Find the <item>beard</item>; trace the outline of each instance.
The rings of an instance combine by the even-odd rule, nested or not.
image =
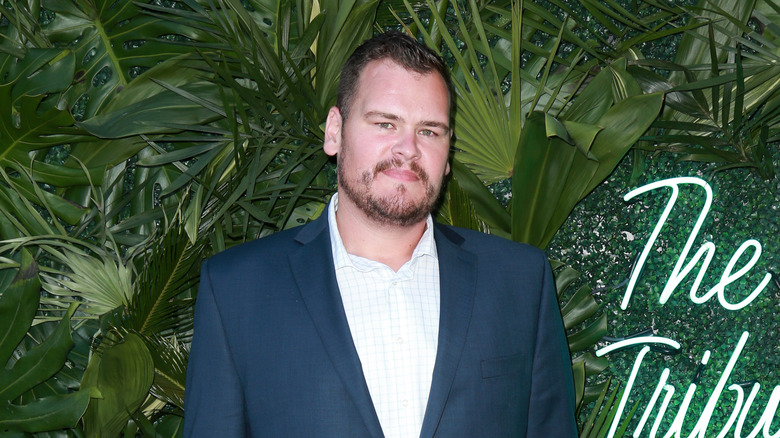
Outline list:
[[[411,162],[409,169],[415,173],[424,188],[424,196],[417,201],[409,199],[405,196],[407,189],[404,184],[396,184],[395,193],[385,196],[376,196],[370,191],[377,175],[386,170],[397,167],[402,167],[402,161],[395,159],[381,161],[371,170],[364,171],[357,180],[351,180],[346,176],[342,166],[338,166],[337,173],[339,191],[344,193],[353,203],[371,219],[382,224],[406,227],[415,224],[425,219],[434,209],[439,198],[440,186],[436,187],[431,183],[428,174],[415,162]]]

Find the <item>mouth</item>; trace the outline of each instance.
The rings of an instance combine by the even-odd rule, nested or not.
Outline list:
[[[385,175],[393,179],[399,180],[407,182],[415,182],[420,180],[419,176],[414,172],[410,170],[398,168],[392,168],[381,172]]]
[[[386,160],[377,165],[374,170],[374,176],[381,173],[393,179],[405,182],[414,182],[421,181],[425,183],[428,179],[427,175],[420,166],[416,162],[412,162],[409,166],[409,168],[404,168],[402,164],[395,160]]]

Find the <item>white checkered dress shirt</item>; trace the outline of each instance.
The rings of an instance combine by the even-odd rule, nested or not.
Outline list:
[[[340,236],[336,222],[335,213],[338,206],[338,197],[335,193],[328,208],[330,233],[337,280],[354,344],[361,362],[364,376],[385,437],[390,438],[407,438],[419,436],[428,399],[438,340],[440,283],[438,259],[433,233],[433,224],[430,214],[426,222],[426,230],[414,251],[411,259],[396,272],[385,264],[347,253]]]

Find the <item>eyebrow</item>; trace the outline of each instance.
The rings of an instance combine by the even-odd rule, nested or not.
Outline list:
[[[364,117],[367,118],[377,117],[386,119],[391,120],[404,122],[403,118],[397,115],[391,113],[387,113],[379,111],[369,111],[364,114]],[[450,132],[450,128],[448,124],[443,123],[435,121],[423,121],[419,124],[422,126],[436,128],[440,128],[446,132]]]

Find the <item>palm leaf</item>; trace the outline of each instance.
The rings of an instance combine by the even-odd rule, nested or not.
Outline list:
[[[162,401],[183,409],[184,405],[185,382],[186,378],[186,367],[188,356],[188,351],[176,337],[170,340],[157,337],[145,339],[154,363],[155,371],[153,383],[150,390],[150,394]]]
[[[509,236],[511,232],[511,218],[509,213],[498,201],[476,175],[457,159],[452,159],[451,166],[454,181],[455,179],[459,187],[467,196],[475,211],[483,222],[489,227],[491,233],[505,236]]]
[[[184,334],[191,329],[191,315],[185,312],[192,306],[190,301],[181,299],[182,293],[190,291],[197,283],[199,265],[203,258],[204,243],[191,244],[183,228],[177,224],[171,227],[165,235],[157,239],[150,252],[138,254],[143,258],[140,273],[136,281],[138,293],[126,309],[127,321],[123,327],[145,336],[169,336],[174,333]]]
[[[456,179],[451,179],[447,185],[447,189],[439,209],[437,220],[442,223],[455,226],[481,231],[485,231],[487,228],[486,224],[482,221],[468,195],[465,191],[461,189]]]
[[[581,426],[579,438],[604,438],[608,433],[616,416],[617,408],[617,401],[623,397],[624,392],[619,383],[610,391],[611,381],[608,381],[603,387],[602,391],[599,395],[587,419]],[[623,436],[628,427],[629,423],[638,407],[638,402],[632,409],[625,419],[620,423],[613,436],[619,438]]]
[[[704,25],[683,35],[674,63],[641,63],[672,71],[667,80],[645,73],[643,86],[650,84],[669,90],[668,106],[654,132],[647,138],[657,144],[655,148],[644,146],[649,150],[664,150],[677,153],[680,160],[710,161],[718,163],[715,170],[746,166],[765,178],[771,178],[775,174],[761,138],[772,138],[780,120],[780,73],[776,42],[745,25],[756,5],[754,1],[736,3],[720,0],[702,1],[693,9],[699,16],[693,21]],[[771,26],[763,28],[766,33]]]
[[[2,229],[2,237],[7,238],[51,234],[57,230],[64,233],[64,227],[57,221],[48,221],[41,215],[41,209],[35,206],[33,202],[39,205],[50,215],[62,219],[65,223],[72,224],[78,223],[86,215],[86,208],[70,203],[56,195],[41,189],[24,169],[14,166],[19,172],[19,177],[13,178],[0,167],[0,177],[7,185],[0,185],[0,202],[2,217],[6,218],[6,224]]]
[[[378,0],[322,0],[320,4],[320,8],[327,18],[323,23],[316,45],[316,64],[315,80],[320,98],[319,102],[322,107],[326,108],[335,103],[336,91],[341,68],[349,55],[361,42],[371,36],[371,32],[379,2]]]

